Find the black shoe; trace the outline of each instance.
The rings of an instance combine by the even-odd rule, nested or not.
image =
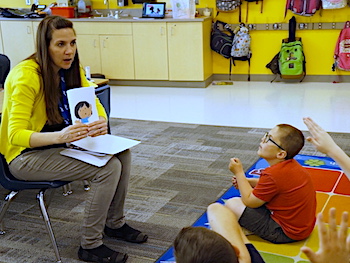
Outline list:
[[[106,226],[105,225],[104,233],[109,237],[121,239],[132,243],[143,243],[147,241],[148,237],[147,235],[131,227],[125,223],[121,228],[116,229],[112,229]]]
[[[118,252],[111,249],[104,245],[102,245],[98,247],[93,249],[84,249],[81,247],[79,248],[78,255],[79,259],[84,261],[87,262],[108,263],[124,263],[127,261],[128,255],[123,253]]]

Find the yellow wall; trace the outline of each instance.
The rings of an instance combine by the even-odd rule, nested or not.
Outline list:
[[[307,75],[328,75],[337,74],[331,71],[331,67],[334,61],[333,54],[336,42],[340,31],[339,29],[329,30],[297,30],[296,35],[302,38],[306,60]],[[252,38],[251,49],[252,49],[251,70],[251,74],[271,74],[270,70],[265,68],[265,66],[279,50],[281,45],[281,40],[288,37],[288,31],[284,30],[275,30],[257,31],[252,30],[250,33]],[[294,15],[289,10],[284,18],[285,0],[265,0],[262,15],[260,12],[261,3],[255,4],[255,2],[249,3],[248,24],[283,23],[288,23],[289,19]],[[297,22],[309,23],[324,22],[344,22],[350,19],[350,6],[343,9],[333,10],[322,10],[322,15],[319,10],[314,16],[308,17],[295,15]],[[228,74],[228,60],[213,52],[213,70],[214,74]],[[238,11],[230,13],[220,13],[217,18],[218,19],[228,23],[234,24],[238,24]],[[233,69],[233,73],[242,74],[246,74],[248,69],[247,62],[242,62],[238,61]],[[245,1],[242,7],[242,21],[246,22],[246,11],[247,4]],[[341,72],[341,74],[349,75],[350,72]]]
[[[332,75],[331,66],[333,62],[333,52],[340,30],[336,29],[333,30],[297,30],[297,36],[302,37],[307,64],[307,75]],[[252,42],[251,46],[253,55],[251,61],[251,74],[271,74],[270,70],[266,69],[265,66],[280,49],[281,40],[288,37],[288,31],[282,30],[255,31],[251,30]],[[260,13],[260,7],[261,3],[255,4],[255,2],[249,4],[248,24],[283,23],[287,23],[293,15],[289,10],[284,18],[285,0],[264,0],[263,13]],[[297,22],[311,23],[320,22],[344,22],[350,19],[350,7],[337,10],[323,10],[321,15],[320,10],[312,17],[296,16]],[[213,52],[213,74],[228,74],[228,60]],[[218,19],[231,24],[238,24],[238,10],[230,13],[220,13]],[[0,0],[0,7],[27,7],[24,0]],[[238,61],[233,69],[233,73],[242,74],[247,74],[247,63]],[[215,8],[215,0],[199,0],[200,4],[196,8],[202,8],[207,7],[214,8],[214,17],[216,13]],[[92,0],[92,6],[96,9],[102,9],[106,8],[102,0]],[[247,2],[244,1],[242,8],[242,21],[246,21]],[[141,8],[141,4],[132,5],[132,0],[128,0],[130,5],[126,8]],[[110,8],[117,8],[117,0],[110,0]],[[50,4],[54,0],[41,0],[40,4]],[[167,0],[167,6],[171,6],[171,0]],[[342,74],[350,74],[350,72],[342,72]]]

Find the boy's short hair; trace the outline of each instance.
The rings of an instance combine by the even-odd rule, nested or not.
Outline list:
[[[219,234],[215,232],[204,227],[184,227],[179,233],[176,238],[174,242],[175,255],[177,263],[238,263],[238,259],[235,251],[233,247],[229,241]]]
[[[281,146],[285,149],[287,153],[286,160],[294,158],[294,156],[298,154],[303,147],[305,141],[303,133],[298,129],[288,124],[281,124],[277,125],[279,133],[279,138]]]

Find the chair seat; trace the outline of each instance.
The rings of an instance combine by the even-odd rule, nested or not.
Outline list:
[[[0,155],[0,183],[4,188],[8,190],[17,191],[29,189],[42,189],[57,188],[69,183],[71,183],[68,181],[28,181],[20,180],[14,177],[10,172],[6,161],[3,155],[1,153]]]

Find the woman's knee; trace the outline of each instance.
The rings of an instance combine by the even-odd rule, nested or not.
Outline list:
[[[122,166],[120,160],[117,158],[113,157],[108,161],[106,165],[100,168],[95,177],[92,181],[93,182],[103,181],[107,181],[112,184],[112,183],[116,183],[115,184],[119,181],[121,173],[121,170]]]

